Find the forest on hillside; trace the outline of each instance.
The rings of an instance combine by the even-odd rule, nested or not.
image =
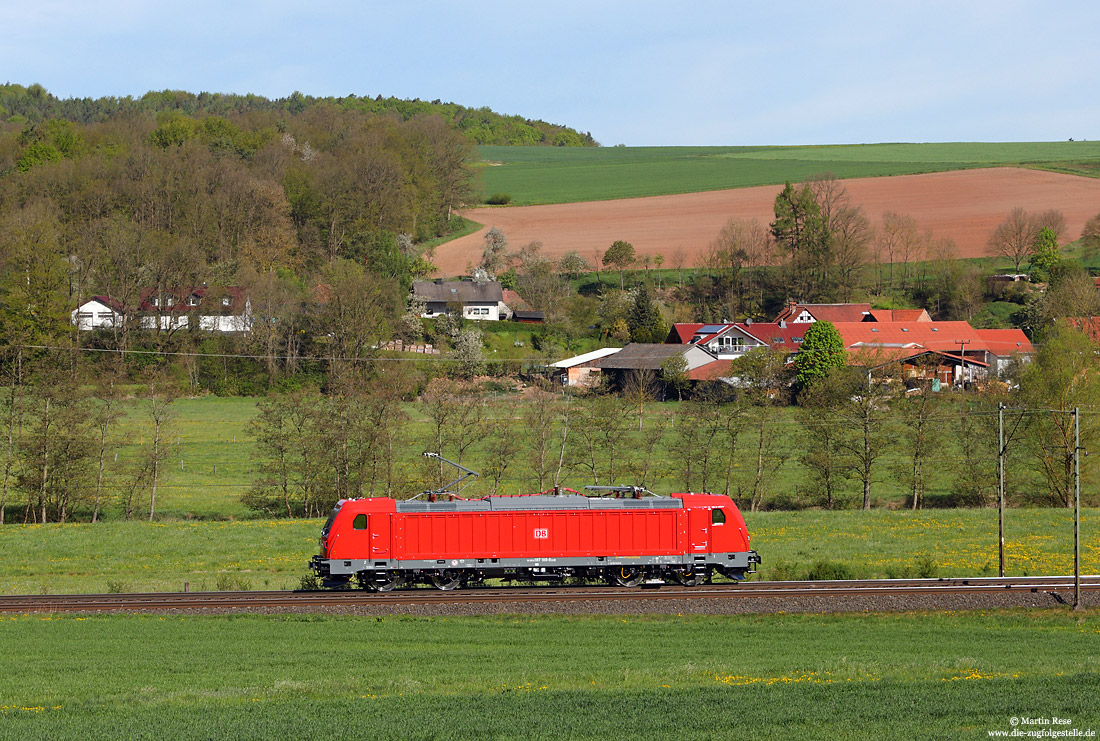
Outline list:
[[[151,91],[139,97],[58,98],[37,84],[26,86],[8,83],[0,86],[0,119],[18,123],[35,123],[55,119],[82,124],[99,123],[118,116],[137,114],[160,114],[174,111],[190,117],[220,116],[227,117],[251,113],[272,113],[287,117],[297,116],[315,107],[322,106],[374,115],[387,115],[406,121],[425,115],[437,115],[475,144],[490,145],[599,146],[589,131],[582,133],[570,127],[515,115],[499,114],[486,107],[473,108],[450,102],[375,96],[315,97],[296,92],[284,98],[272,99],[250,94],[198,93],[174,90]]]

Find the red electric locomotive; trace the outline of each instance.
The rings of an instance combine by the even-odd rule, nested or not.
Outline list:
[[[577,492],[461,499],[430,492],[429,501],[376,498],[341,500],[322,529],[321,552],[309,563],[327,586],[345,585],[355,576],[362,586],[384,592],[404,584],[427,582],[445,591],[488,578],[535,580],[560,580],[568,577],[601,578],[623,586],[635,586],[650,577],[692,586],[706,580],[714,571],[740,580],[761,561],[749,545],[750,538],[742,515],[729,496],[706,494],[674,494],[669,497],[642,496],[643,490],[633,487],[592,487],[605,489],[614,496],[584,496]]]

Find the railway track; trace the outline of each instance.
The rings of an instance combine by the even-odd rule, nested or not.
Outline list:
[[[453,591],[413,588],[380,593],[357,590],[315,591],[175,592],[127,594],[31,595],[0,596],[0,612],[62,612],[155,611],[209,609],[311,608],[345,606],[388,606],[442,604],[654,600],[764,599],[780,597],[826,597],[835,598],[922,595],[1064,592],[1073,589],[1073,576],[1032,577],[776,582],[719,583],[688,587],[663,584],[648,584],[635,588],[605,586],[497,587],[475,586]],[[1081,576],[1081,591],[1100,591],[1100,575]]]

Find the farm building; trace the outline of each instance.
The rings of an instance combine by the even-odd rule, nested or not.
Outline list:
[[[622,348],[602,348],[594,351],[555,362],[550,366],[554,369],[552,377],[564,386],[583,387],[590,387],[598,384],[600,380],[602,371],[597,364],[601,360],[619,352]]]

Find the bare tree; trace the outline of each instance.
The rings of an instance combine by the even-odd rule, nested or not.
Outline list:
[[[771,236],[765,227],[755,220],[730,219],[711,243],[704,259],[709,267],[725,278],[729,288],[734,292],[734,313],[759,314],[763,307],[763,288],[759,270],[772,261],[774,251]]]
[[[15,347],[15,358],[4,358],[3,368],[6,391],[2,401],[6,408],[6,447],[2,489],[0,489],[0,525],[4,524],[10,483],[16,458],[16,429],[22,425],[23,385],[23,347]]]
[[[686,263],[686,255],[682,248],[678,246],[673,252],[671,258],[672,267],[677,270],[679,287],[683,288],[683,269]]]
[[[1008,258],[1013,262],[1014,272],[1019,273],[1021,264],[1031,254],[1039,229],[1036,218],[1030,215],[1021,207],[1014,207],[1004,221],[999,224],[990,235],[987,244],[988,254]]]
[[[525,443],[530,455],[530,465],[539,491],[545,491],[547,482],[550,478],[556,464],[554,460],[554,447],[555,429],[559,423],[558,399],[553,393],[537,389],[524,407],[521,416],[525,432]]]
[[[637,410],[638,426],[639,431],[644,430],[644,412],[645,404],[655,398],[659,390],[656,373],[649,369],[635,369],[626,373],[622,383],[622,395],[629,405]]]
[[[519,407],[513,400],[497,404],[497,413],[491,421],[484,436],[485,448],[485,473],[492,486],[492,495],[499,494],[501,482],[523,447],[523,439],[518,428],[519,421],[515,418]]]
[[[1044,228],[1050,228],[1059,242],[1065,234],[1067,226],[1065,215],[1061,211],[1054,209],[1049,209],[1034,215],[1034,221],[1037,233]]]
[[[859,481],[862,489],[862,507],[866,510],[871,508],[872,485],[877,474],[877,461],[885,454],[889,437],[887,428],[889,404],[894,392],[886,377],[890,371],[889,367],[883,367],[883,358],[872,353],[856,361],[859,365],[837,368],[826,381],[833,381],[834,408],[848,434],[842,436],[837,443],[848,460],[850,475]],[[876,365],[882,370],[872,371]]]
[[[1100,247],[1100,212],[1087,221],[1083,227],[1080,239],[1084,245],[1087,254],[1095,254]]]
[[[169,450],[165,443],[169,431],[168,427],[173,417],[173,410],[171,406],[177,396],[177,392],[168,379],[154,376],[148,382],[147,392],[149,403],[149,418],[152,425],[151,450],[149,457],[150,483],[151,487],[150,498],[149,521],[154,520],[158,485],[160,481],[161,462],[167,457]]]
[[[755,512],[762,502],[766,481],[772,477],[782,463],[784,456],[781,446],[777,444],[778,432],[774,407],[786,400],[788,386],[784,354],[766,347],[751,351],[737,360],[736,371],[747,386],[745,412],[756,443],[754,474],[750,491],[750,509]]]
[[[723,458],[722,451],[714,442],[725,428],[725,417],[720,405],[705,398],[698,398],[678,404],[675,420],[675,428],[670,445],[680,466],[679,477],[684,491],[709,491],[714,481],[715,470]],[[696,483],[701,488],[695,489]]]
[[[800,460],[805,467],[809,478],[811,491],[826,509],[834,509],[838,504],[840,487],[844,476],[844,467],[838,439],[844,434],[843,424],[833,408],[834,399],[827,384],[822,383],[810,386],[799,397],[800,408],[798,414],[798,420],[803,430]]]
[[[651,424],[635,438],[635,444],[631,446],[632,450],[627,455],[623,466],[631,484],[643,487],[650,488],[654,481],[660,476],[661,472],[657,467],[657,463],[663,459],[659,451],[665,435],[665,426],[660,419]]]
[[[939,427],[934,419],[941,410],[940,398],[927,388],[911,397],[907,398],[897,407],[897,417],[902,426],[904,449],[907,459],[899,468],[902,480],[907,484],[911,494],[911,508],[915,510],[922,507],[926,485],[930,475],[928,460],[938,439]]]
[[[627,419],[624,402],[618,396],[606,395],[589,400],[578,408],[577,433],[580,438],[581,449],[576,462],[577,467],[586,471],[592,478],[592,484],[599,484],[601,474],[606,471],[608,484],[614,484],[616,480],[616,465],[620,460],[627,445],[625,438]]]
[[[92,418],[98,432],[97,451],[97,467],[92,518],[93,523],[98,521],[104,487],[104,479],[108,452],[113,440],[115,422],[125,414],[121,408],[121,396],[117,389],[114,374],[98,379],[95,389],[95,399],[97,403]]]
[[[859,287],[863,270],[866,265],[869,246],[873,240],[873,231],[869,221],[858,207],[844,206],[831,215],[831,229],[836,261],[836,268],[839,296],[843,301],[850,301],[854,293]]]

